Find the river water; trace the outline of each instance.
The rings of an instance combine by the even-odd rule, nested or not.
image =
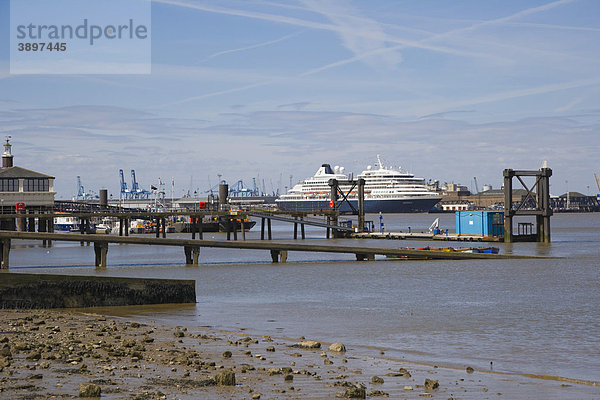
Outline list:
[[[36,244],[14,241],[11,253],[11,271],[81,275],[189,279],[196,280],[197,304],[187,306],[129,307],[111,312],[178,325],[198,325],[282,337],[305,337],[328,341],[342,341],[347,347],[366,346],[385,350],[386,356],[418,362],[462,367],[466,365],[489,370],[491,361],[496,371],[559,376],[600,382],[600,213],[589,214],[560,214],[552,217],[552,243],[548,245],[536,243],[494,244],[503,253],[553,256],[558,258],[526,260],[475,260],[407,261],[378,259],[374,262],[356,262],[350,254],[289,253],[287,264],[271,264],[269,252],[202,248],[199,267],[184,266],[183,249],[164,246],[110,245],[107,270],[96,270],[93,266],[93,247],[70,243],[56,243],[49,249]],[[386,231],[424,231],[438,215],[441,227],[453,231],[455,216],[426,214],[383,215]],[[377,247],[464,246],[460,243],[387,240],[360,240],[354,244]],[[307,242],[349,244],[350,239],[325,240],[323,228],[307,229]],[[291,226],[276,222],[274,228],[274,240],[292,240]],[[259,239],[261,229],[257,224],[247,239]],[[223,239],[223,234],[205,234],[205,238]],[[370,214],[369,218],[379,226],[379,216]]]

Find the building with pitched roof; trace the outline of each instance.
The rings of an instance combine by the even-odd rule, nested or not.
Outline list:
[[[13,156],[11,150],[10,137],[7,137],[2,156],[2,168],[0,168],[0,209],[2,214],[11,214],[19,211],[29,213],[52,212],[54,207],[54,200],[55,196],[54,187],[54,177],[13,165]]]

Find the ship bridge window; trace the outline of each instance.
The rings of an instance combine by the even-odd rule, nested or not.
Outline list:
[[[34,178],[32,179],[24,179],[23,186],[24,192],[49,192],[49,179],[45,178]]]
[[[19,189],[18,179],[0,179],[0,192],[17,192]]]

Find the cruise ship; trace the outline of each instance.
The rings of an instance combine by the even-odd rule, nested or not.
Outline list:
[[[424,179],[416,177],[410,173],[384,166],[378,155],[376,168],[370,166],[356,177],[365,179],[365,213],[399,213],[426,212],[433,208],[441,199],[441,195],[427,187]],[[329,183],[330,179],[336,179],[340,184],[340,189],[346,194],[352,186],[343,182],[350,180],[343,167],[331,168],[330,164],[322,164],[313,177],[307,179],[297,184],[285,194],[275,201],[282,210],[307,211],[330,209],[331,193]],[[357,187],[348,196],[349,201],[356,210],[358,199]],[[340,211],[351,211],[350,206],[344,201],[340,207]]]

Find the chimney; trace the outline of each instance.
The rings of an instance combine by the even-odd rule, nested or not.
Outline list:
[[[13,167],[13,156],[11,153],[11,147],[12,147],[9,142],[11,136],[7,136],[6,138],[6,142],[4,145],[5,150],[4,151],[2,155],[2,168],[6,168]]]

